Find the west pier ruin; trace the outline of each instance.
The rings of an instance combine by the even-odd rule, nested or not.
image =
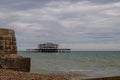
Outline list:
[[[28,49],[25,51],[32,53],[30,52],[35,53],[40,53],[38,52],[43,53],[70,53],[71,51],[72,50],[67,48],[61,49],[59,48],[58,44],[50,43],[42,43],[44,44],[39,44],[38,47],[38,49]]]

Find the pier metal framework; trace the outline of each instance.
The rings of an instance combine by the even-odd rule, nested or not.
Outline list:
[[[58,44],[48,43],[43,43],[45,44],[40,44],[38,45],[38,49],[28,49],[25,51],[29,52],[36,53],[42,52],[47,53],[68,53],[72,50],[65,48],[67,49],[60,49],[58,48]]]

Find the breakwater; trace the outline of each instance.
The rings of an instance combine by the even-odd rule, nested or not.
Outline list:
[[[30,58],[28,57],[24,57],[17,54],[17,52],[16,39],[14,30],[10,29],[0,28],[0,69],[9,69],[18,71],[22,71],[29,72],[30,70]]]

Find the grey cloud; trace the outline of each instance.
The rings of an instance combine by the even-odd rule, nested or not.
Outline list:
[[[94,4],[94,2],[97,3],[104,4],[108,3],[119,2],[119,0],[89,0],[87,1],[92,1]]]
[[[3,0],[1,1],[0,2],[0,8],[2,8],[14,10],[22,10],[35,9],[36,7],[41,8],[45,6],[46,6],[47,3],[54,2],[70,2],[74,4],[74,1],[76,3],[82,1],[88,1],[92,3],[98,3],[103,4],[108,3],[119,2],[119,0]]]
[[[41,7],[50,1],[51,0],[33,0],[35,1],[31,0],[2,0],[0,3],[0,7],[3,8],[14,10],[21,10],[32,9],[33,7],[33,9],[37,7]]]
[[[79,47],[81,47],[88,44],[89,46],[85,48],[89,48],[90,44],[94,44],[94,46],[98,44],[108,44],[111,46],[115,46],[116,44],[120,44],[120,37],[119,39],[120,34],[119,33],[120,29],[119,24],[120,26],[120,17],[119,12],[120,12],[119,8],[120,8],[118,0],[91,0],[64,0],[33,0],[23,0],[25,1],[19,0],[13,0],[9,1],[9,0],[0,1],[0,15],[1,19],[0,20],[1,26],[3,26],[7,28],[11,28],[15,30],[19,49],[28,48],[37,46],[37,44],[47,42],[53,42],[61,44],[67,44],[69,47],[69,44],[73,44],[73,46],[79,43]],[[109,49],[113,49],[111,48],[109,47]]]

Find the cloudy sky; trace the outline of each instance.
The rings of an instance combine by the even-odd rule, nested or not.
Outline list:
[[[120,0],[0,0],[0,27],[14,29],[16,33],[17,42],[18,50],[24,50],[28,48],[37,48],[38,43],[42,43],[51,42],[61,44],[60,47],[65,48],[65,47],[70,48],[73,50],[82,50],[80,51],[87,50],[120,50]]]

